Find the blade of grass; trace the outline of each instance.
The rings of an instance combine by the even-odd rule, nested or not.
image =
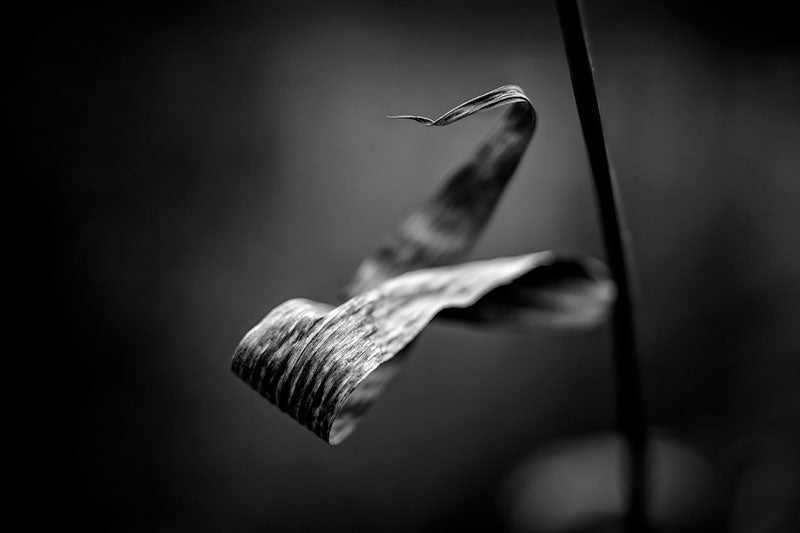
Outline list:
[[[336,307],[304,299],[292,299],[274,308],[245,335],[236,350],[231,365],[233,372],[266,398],[331,444],[341,443],[347,437],[399,368],[419,334],[435,318],[472,327],[482,325],[521,331],[540,325],[556,329],[584,329],[605,321],[617,291],[604,265],[580,255],[551,252],[457,264],[470,250],[488,224],[534,133],[536,119],[532,104],[518,86],[503,86],[462,104],[434,120],[418,116],[398,116],[433,126],[445,126],[484,110],[508,105],[508,111],[468,158],[361,263],[341,305]]]
[[[474,246],[490,221],[532,138],[536,127],[536,114],[530,101],[519,86],[507,85],[465,102],[435,120],[415,115],[402,115],[388,117],[396,119],[408,119],[430,126],[446,126],[480,112],[503,106],[508,107],[499,122],[473,152],[446,177],[404,221],[382,239],[376,250],[362,262],[346,291],[349,297],[369,289],[392,277],[409,271],[454,263],[461,260]]]
[[[634,322],[634,308],[630,285],[630,268],[627,256],[627,232],[619,205],[617,186],[608,156],[593,75],[593,69],[582,22],[578,0],[556,0],[556,4],[577,108],[592,173],[608,262],[618,286],[618,296],[615,303],[612,321],[615,349],[616,396],[619,430],[626,440],[626,473],[627,485],[624,489],[627,503],[625,522],[626,531],[639,533],[648,530],[647,509],[648,497],[647,432]]]
[[[270,401],[331,444],[338,444],[347,437],[393,376],[408,353],[407,349],[429,324],[438,317],[470,326],[484,325],[523,331],[542,326],[558,330],[587,328],[604,320],[614,298],[615,288],[604,265],[589,258],[552,252],[539,252],[522,256],[498,258],[411,271],[389,279],[335,307],[305,299],[292,299],[277,306],[246,334],[237,348],[232,361],[233,372]]]

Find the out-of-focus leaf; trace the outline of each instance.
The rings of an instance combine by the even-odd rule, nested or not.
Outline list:
[[[498,301],[519,291],[524,294],[523,305],[519,306],[528,326],[559,324],[574,314],[592,324],[598,317],[587,315],[583,307],[588,304],[594,312],[602,312],[613,296],[613,288],[600,264],[594,262],[578,263],[573,260],[560,260],[550,252],[413,271],[391,279],[335,308],[303,299],[290,300],[277,307],[244,337],[233,358],[233,371],[272,402],[331,444],[339,443],[352,431],[359,416],[371,405],[393,372],[390,361],[408,345],[438,313],[444,310],[474,311],[473,319],[497,320],[502,324],[510,313],[507,308],[497,316]],[[547,282],[557,276],[563,285],[593,283],[595,291],[582,298],[557,301]],[[554,304],[538,306],[529,304],[539,301]]]
[[[731,445],[727,454],[730,459],[739,459],[738,485],[733,500],[732,516],[730,529],[731,533],[750,533],[754,532],[785,533],[796,531],[800,520],[800,434],[796,431],[761,428],[759,434],[740,439]]]
[[[398,116],[441,127],[486,109],[511,105],[504,118],[464,164],[379,246],[378,250],[362,263],[347,290],[349,300],[337,307],[301,299],[289,300],[274,309],[242,339],[233,357],[232,370],[257,391],[332,445],[342,441],[352,432],[358,420],[387,384],[412,341],[436,315],[465,324],[484,324],[517,329],[544,326],[559,328],[583,328],[603,320],[615,296],[615,288],[604,265],[590,258],[548,252],[453,265],[470,250],[488,222],[533,133],[536,118],[529,100],[517,86],[505,86],[458,106],[436,120],[413,116]]]
[[[546,533],[580,531],[593,531],[595,527],[609,529],[624,515],[622,464],[624,445],[618,436],[611,434],[601,434],[562,442],[534,455],[511,474],[505,488],[505,504],[513,531]],[[712,465],[686,443],[657,434],[651,439],[650,454],[652,473],[649,480],[651,499],[651,517],[658,531],[704,531],[715,504],[715,473]]]
[[[406,115],[390,117],[415,120],[430,126],[445,126],[484,110],[506,105],[512,105],[494,129],[466,161],[448,176],[440,188],[433,193],[392,233],[383,239],[377,250],[361,264],[347,291],[350,296],[370,289],[385,280],[405,272],[429,267],[454,263],[470,251],[490,219],[535,130],[535,114],[531,103],[518,86],[504,86],[460,105],[435,120],[422,117]]]
[[[475,305],[463,308],[445,309],[439,314],[439,318],[518,331],[530,331],[532,327],[547,327],[555,329],[574,330],[592,327],[604,320],[615,297],[616,289],[604,264],[594,259],[574,254],[547,252],[553,255],[553,262],[541,265],[512,284],[500,286],[488,294]]]

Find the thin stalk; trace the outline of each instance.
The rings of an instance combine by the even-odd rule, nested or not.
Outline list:
[[[593,75],[593,69],[582,22],[578,0],[556,0],[556,4],[577,108],[593,178],[607,258],[618,287],[618,293],[612,320],[613,328],[618,428],[626,443],[623,478],[627,480],[625,491],[627,506],[624,529],[629,533],[639,533],[648,530],[647,510],[648,498],[647,431],[634,321],[634,310],[629,273],[627,233],[618,198],[617,186],[608,156]]]

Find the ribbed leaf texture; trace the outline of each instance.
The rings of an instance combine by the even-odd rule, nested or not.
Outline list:
[[[593,259],[573,254],[547,252],[457,264],[471,249],[486,227],[535,130],[535,115],[532,105],[519,86],[504,86],[460,105],[435,120],[409,115],[389,117],[409,119],[431,126],[445,126],[475,113],[501,106],[510,106],[498,125],[463,164],[378,246],[377,250],[361,264],[346,290],[347,300],[337,307],[298,298],[279,305],[245,335],[234,353],[232,371],[262,395],[332,445],[343,441],[383,390],[416,337],[435,317],[471,326],[488,325],[524,330],[531,327],[584,328],[592,326],[605,319],[616,292],[605,265]]]

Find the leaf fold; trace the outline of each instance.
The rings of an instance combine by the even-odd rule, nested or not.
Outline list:
[[[471,250],[491,218],[532,137],[537,119],[532,105],[520,88],[510,84],[468,101],[434,120],[410,114],[391,117],[409,119],[431,126],[445,126],[479,112],[502,106],[510,106],[496,127],[476,149],[416,210],[379,244],[378,249],[361,263],[346,290],[347,300],[337,307],[304,299],[292,299],[276,307],[243,337],[231,361],[233,372],[270,401],[332,445],[343,441],[386,386],[419,333],[435,318],[468,325],[486,325],[525,331],[532,327],[585,328],[603,321],[615,296],[615,287],[604,264],[580,255],[545,252],[457,264]]]

